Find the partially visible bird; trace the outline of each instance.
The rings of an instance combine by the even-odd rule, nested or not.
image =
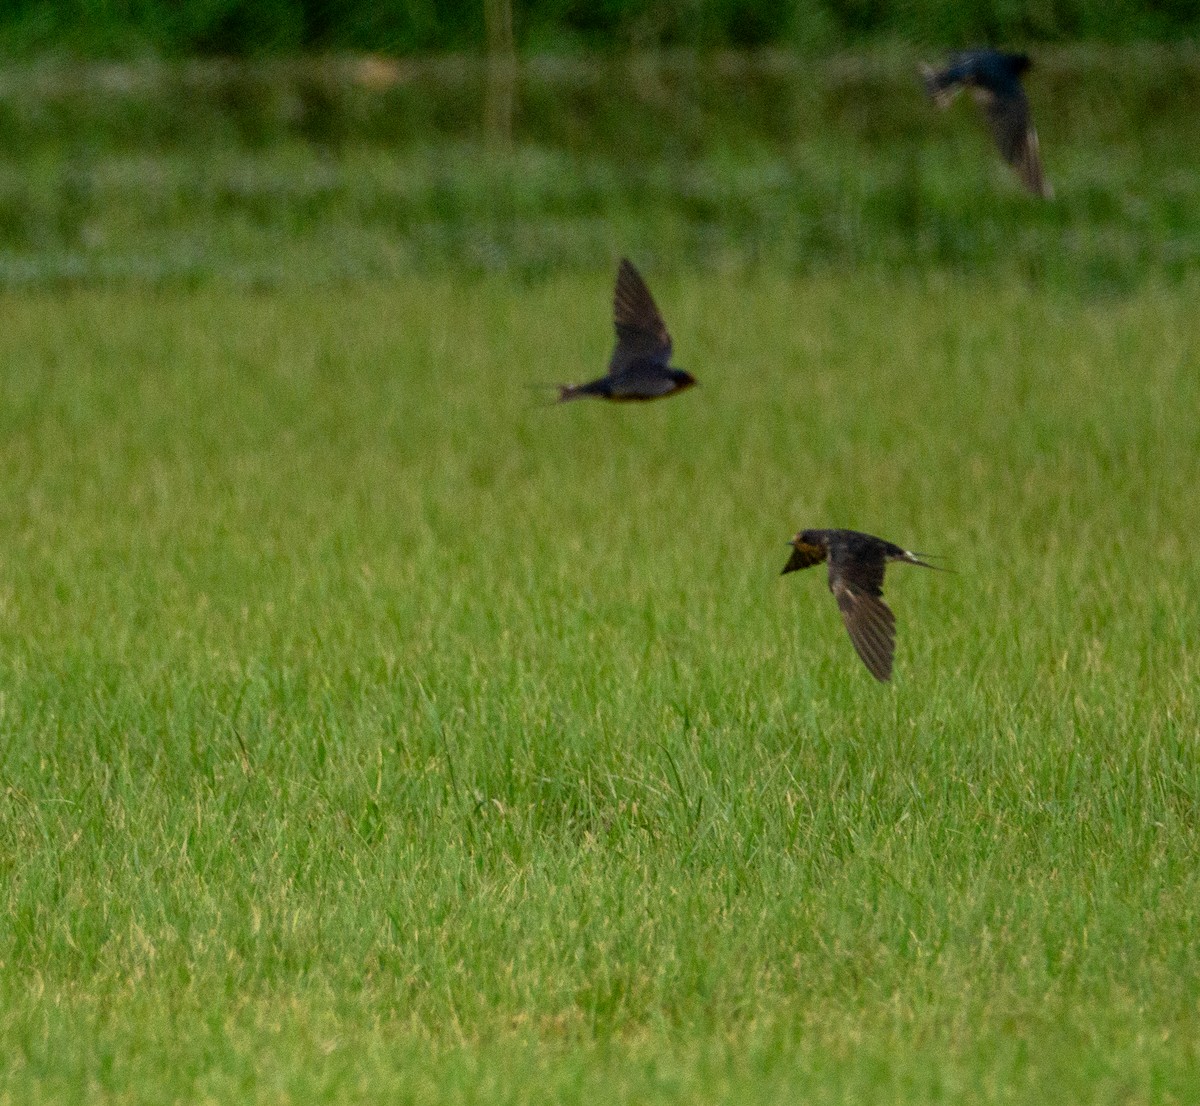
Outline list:
[[[559,402],[585,397],[596,397],[616,401],[638,401],[655,399],[671,395],[695,384],[696,380],[690,373],[669,366],[673,345],[665,324],[645,283],[630,261],[622,259],[619,266],[614,293],[614,322],[617,338],[607,375],[580,385],[559,385]]]
[[[1043,173],[1037,133],[1031,121],[1029,104],[1020,79],[1032,64],[1030,57],[1024,53],[1012,54],[989,49],[975,49],[951,55],[946,66],[939,70],[923,64],[921,72],[928,93],[939,108],[946,108],[963,87],[969,87],[975,99],[982,106],[1001,156],[1015,170],[1023,184],[1030,192],[1046,199],[1052,198],[1053,190]]]
[[[891,677],[894,651],[895,616],[882,598],[882,586],[887,562],[899,561],[934,569],[918,555],[880,538],[852,530],[838,529],[808,529],[797,534],[790,543],[794,551],[783,569],[784,574],[828,561],[829,588],[836,599],[852,643],[867,668],[877,680],[888,681]]]

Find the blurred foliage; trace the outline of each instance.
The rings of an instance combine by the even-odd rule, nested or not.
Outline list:
[[[888,38],[901,38],[933,46],[963,45],[976,42],[1093,40],[1111,42],[1182,39],[1200,33],[1200,6],[1192,0],[918,0],[527,0],[512,5],[518,45],[527,50],[674,46],[826,48]],[[308,51],[369,51],[403,55],[435,51],[468,51],[484,47],[483,1],[446,3],[435,0],[7,0],[0,8],[0,52],[28,55],[59,47],[89,57],[129,56],[151,51],[166,56],[216,55],[257,56]]]
[[[940,114],[927,102],[914,71],[919,54],[892,49],[810,62],[793,53],[640,53],[605,59],[540,56],[519,67],[513,132],[502,146],[487,141],[488,66],[463,57],[409,63],[360,58],[244,63],[34,64],[0,69],[0,287],[61,282],[218,280],[267,285],[351,280],[442,268],[534,275],[564,268],[605,268],[622,252],[663,267],[942,270],[1108,291],[1192,275],[1200,264],[1200,165],[1194,156],[1195,104],[1200,101],[1200,53],[1193,46],[1043,49],[1028,84],[1055,200],[1044,204],[1025,195],[995,154],[983,120],[967,98]]]

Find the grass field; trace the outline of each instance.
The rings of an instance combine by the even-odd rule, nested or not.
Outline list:
[[[175,288],[217,282],[261,289],[390,279],[416,273],[457,277],[506,273],[523,280],[608,270],[621,250],[662,271],[922,274],[931,269],[1104,295],[1188,279],[1200,269],[1200,164],[1194,156],[1200,46],[1072,47],[1039,50],[1028,84],[1055,203],[1031,205],[994,154],[980,114],[967,101],[939,114],[923,93],[915,67],[937,54],[910,46],[818,58],[773,53],[529,59],[516,78],[511,136],[488,132],[486,67],[478,59],[450,58],[387,64],[377,59],[313,59],[253,66],[214,63],[81,66],[54,60],[0,68],[0,290],[106,284]]]
[[[430,276],[316,291],[88,289],[7,294],[0,331],[0,788],[0,1102],[1191,1102],[1200,1100],[1200,710],[1200,576],[1192,543],[1200,524],[1200,333],[1194,284],[1154,284],[1116,300],[944,277],[659,275],[647,273],[699,389],[648,408],[542,407],[527,381],[580,378],[608,356],[610,273],[563,275],[534,284]],[[801,525],[852,525],[948,558],[957,575],[893,568],[887,590],[900,622],[895,684],[876,685],[853,654],[820,570],[780,579],[786,539]]]

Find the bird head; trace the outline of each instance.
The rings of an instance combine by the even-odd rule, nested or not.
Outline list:
[[[821,536],[821,531],[807,530],[800,532],[788,543],[794,551],[781,573],[786,574],[826,561],[828,550]]]
[[[671,376],[680,390],[694,385],[698,382],[693,375],[682,369],[675,368],[671,370]]]
[[[1009,63],[1014,74],[1019,75],[1024,73],[1030,69],[1032,65],[1032,60],[1028,54],[1021,53],[1010,55],[1009,59]]]

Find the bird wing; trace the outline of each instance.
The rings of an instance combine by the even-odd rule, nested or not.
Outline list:
[[[866,541],[872,542],[876,551],[875,555],[852,552],[836,546],[831,550],[829,576],[830,588],[842,583],[875,598],[881,597],[886,564],[885,554],[889,544],[861,535]]]
[[[981,96],[985,113],[1001,157],[1016,171],[1022,182],[1029,191],[1044,198],[1049,198],[1051,191],[1043,173],[1036,130],[1032,124],[1027,98],[1018,86],[1013,92],[1001,94],[983,92]]]
[[[886,564],[883,559],[867,559],[836,556],[830,560],[829,586],[837,601],[845,625],[855,649],[873,676],[881,681],[890,680],[894,653],[895,616],[882,598],[882,586]]]
[[[825,561],[828,552],[824,546],[812,545],[797,541],[793,546],[793,551],[781,574],[785,574],[810,567]]]
[[[626,259],[622,259],[618,271],[614,294],[614,322],[617,340],[609,365],[611,373],[621,372],[637,360],[647,359],[667,364],[672,352],[672,341],[659,311],[647,286],[633,265]]]
[[[887,682],[891,676],[894,652],[895,620],[893,612],[881,598],[859,588],[852,583],[844,580],[830,584],[850,638],[858,654],[876,680]]]

